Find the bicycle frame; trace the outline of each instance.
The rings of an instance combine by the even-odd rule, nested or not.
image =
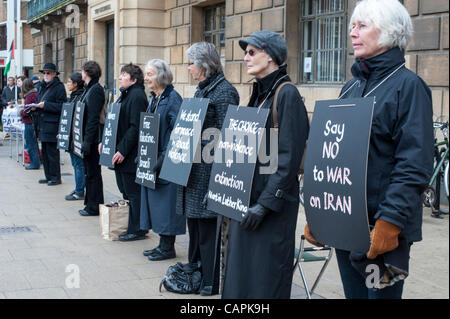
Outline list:
[[[443,165],[446,158],[448,158],[449,154],[449,151],[448,140],[446,140],[435,144],[435,148],[439,148],[439,146],[444,146],[446,147],[443,156],[442,155],[438,164],[437,164],[435,168],[431,179],[429,183],[429,186],[432,186],[435,180],[441,169],[442,165]]]

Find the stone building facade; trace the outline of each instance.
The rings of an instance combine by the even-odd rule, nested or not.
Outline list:
[[[183,97],[192,97],[197,84],[192,81],[187,69],[186,49],[194,42],[205,40],[214,42],[220,51],[226,76],[237,88],[243,105],[247,103],[251,88],[251,79],[247,74],[242,51],[237,43],[240,38],[249,36],[252,32],[265,29],[278,32],[285,37],[289,48],[288,63],[289,72],[304,98],[308,111],[312,113],[316,99],[336,99],[343,84],[351,78],[350,69],[354,60],[348,34],[348,22],[357,0],[351,0],[175,0],[89,0],[87,9],[88,25],[87,58],[96,60],[101,64],[105,74],[102,81],[116,87],[121,65],[132,62],[142,66],[150,59],[159,58],[169,61],[175,78],[175,87]],[[435,118],[443,115],[448,119],[449,96],[448,71],[448,29],[449,5],[447,0],[402,0],[412,17],[415,29],[414,38],[406,53],[407,66],[425,80],[432,89]]]
[[[86,13],[87,5],[86,1],[64,0],[33,0],[28,3],[28,12],[27,23],[31,30],[33,42],[34,56],[34,73],[38,74],[46,62],[53,62],[57,67],[59,72],[61,81],[65,81],[70,74],[74,72],[81,72],[82,64],[87,61],[87,26],[88,26]]]

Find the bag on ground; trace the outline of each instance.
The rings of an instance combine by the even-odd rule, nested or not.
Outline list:
[[[102,238],[111,241],[118,240],[119,235],[126,233],[128,227],[129,205],[129,201],[125,200],[120,200],[117,202],[112,202],[109,204],[100,204],[99,214],[100,220],[100,227]]]

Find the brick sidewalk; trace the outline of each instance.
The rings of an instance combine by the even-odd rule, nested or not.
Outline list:
[[[9,141],[3,141],[4,146],[0,146],[0,227],[21,226],[29,226],[31,231],[11,234],[0,234],[0,298],[157,298],[162,299],[180,298],[184,299],[205,298],[198,295],[178,295],[165,291],[159,292],[159,284],[168,267],[176,262],[187,262],[188,235],[177,236],[176,249],[178,258],[170,260],[150,263],[142,254],[143,250],[155,247],[159,240],[157,235],[151,232],[146,240],[126,243],[105,241],[100,236],[98,217],[81,217],[77,211],[83,207],[82,201],[65,201],[64,196],[74,189],[73,171],[68,154],[64,154],[65,164],[61,166],[63,184],[51,187],[37,183],[38,179],[43,178],[43,170],[35,171],[27,171],[14,159],[9,158]],[[431,218],[428,208],[424,213],[424,241],[413,245],[411,256],[411,275],[405,282],[404,298],[449,298],[449,246],[448,215],[442,220]],[[316,291],[315,298],[344,298],[335,256],[333,258]],[[120,195],[116,185],[113,171],[102,168],[105,201],[117,200]],[[66,280],[71,273],[65,271],[68,265],[77,265],[80,272],[80,288],[66,288]],[[300,277],[296,269],[292,294],[292,298],[305,298]],[[305,265],[305,271],[310,281],[318,273],[320,266],[316,263]],[[299,237],[305,225],[305,216],[301,208],[297,226],[297,236]],[[221,296],[208,297],[215,299]]]

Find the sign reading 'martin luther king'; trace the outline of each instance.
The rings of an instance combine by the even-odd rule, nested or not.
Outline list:
[[[249,206],[253,177],[260,145],[268,115],[270,110],[251,107],[241,107],[229,105],[221,133],[221,137],[215,148],[214,161],[211,172],[207,197],[208,209],[238,221],[241,221]]]
[[[333,247],[349,251],[366,252],[370,249],[370,234],[368,220],[366,196],[367,162],[374,103],[374,97],[368,98],[322,101],[316,102],[315,108],[308,140],[308,146],[305,159],[304,186],[305,209],[307,222],[313,236],[318,242]]]
[[[112,159],[116,151],[116,145],[117,131],[120,112],[121,104],[119,103],[111,103],[108,107],[108,111],[104,127],[101,151],[99,163],[101,165],[113,168]]]
[[[193,162],[201,162],[201,154],[199,154],[203,123],[205,118],[209,102],[209,99],[201,98],[184,98],[172,131],[159,177],[164,180],[169,181],[182,186],[187,186]]]

